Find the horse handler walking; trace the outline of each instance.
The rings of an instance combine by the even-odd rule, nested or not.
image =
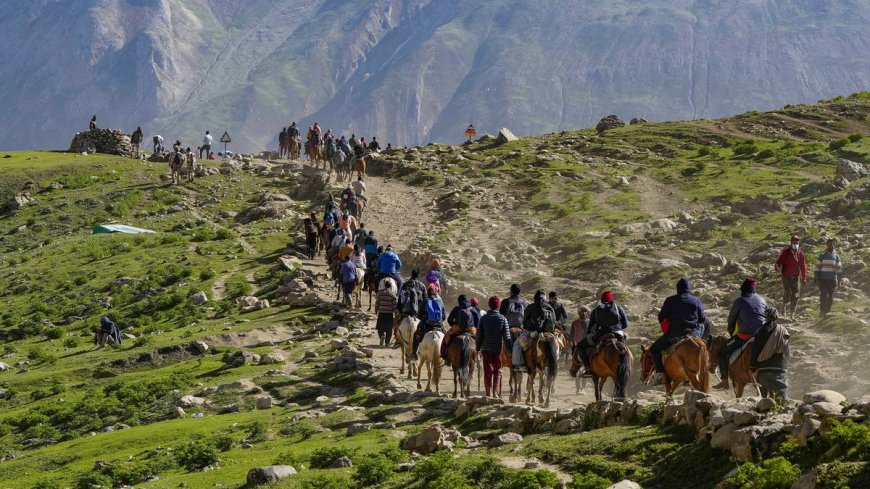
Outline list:
[[[510,350],[511,342],[508,321],[499,311],[501,299],[497,294],[489,298],[488,304],[490,309],[480,320],[477,335],[477,343],[482,354],[485,391],[487,397],[500,397],[501,383],[502,353],[503,345],[507,345]]]

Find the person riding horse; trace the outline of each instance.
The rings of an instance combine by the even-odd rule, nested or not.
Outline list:
[[[597,345],[599,341],[606,336],[615,338],[617,341],[624,342],[625,338],[624,330],[628,328],[627,316],[622,306],[616,303],[613,292],[609,290],[603,292],[599,304],[591,311],[586,337],[577,345],[581,360],[586,371],[590,370],[590,361],[589,350]]]
[[[767,306],[765,299],[756,293],[757,282],[755,278],[747,277],[740,286],[741,296],[735,300],[730,311],[727,324],[728,328],[728,334],[732,335],[731,340],[718,350],[718,362],[722,381],[713,388],[715,389],[728,389],[730,384],[728,380],[731,354],[739,349],[751,338],[755,336],[765,323],[765,310]]]
[[[521,372],[528,372],[528,368],[524,357],[523,352],[535,334],[547,332],[551,333],[555,330],[556,320],[555,312],[550,304],[546,301],[546,294],[542,289],[535,292],[533,303],[524,308],[522,325],[523,331],[519,338],[514,342],[514,353],[512,361],[514,370]],[[508,314],[508,321],[512,319]],[[519,351],[519,357],[516,355]]]
[[[426,333],[434,330],[443,331],[443,322],[447,314],[442,301],[433,287],[427,288],[427,298],[422,312],[422,316],[420,324],[415,334],[412,348],[413,354],[412,358],[416,361],[418,359],[417,350],[419,345]]]
[[[664,334],[653,343],[650,349],[655,367],[656,383],[665,383],[665,370],[661,355],[684,337],[688,335],[703,339],[704,331],[704,325],[707,320],[702,302],[696,297],[690,293],[691,285],[688,279],[684,277],[679,279],[676,286],[677,294],[667,298],[663,304],[658,314],[658,318]]]
[[[480,321],[480,312],[473,306],[465,295],[460,295],[457,301],[457,305],[453,308],[448,316],[447,321],[450,329],[446,334],[441,346],[441,357],[447,360],[447,353],[450,343],[454,336],[468,333],[475,334]]]

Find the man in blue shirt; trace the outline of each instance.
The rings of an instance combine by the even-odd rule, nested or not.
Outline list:
[[[398,272],[402,265],[398,256],[394,253],[391,245],[388,245],[384,253],[379,256],[375,264],[380,273],[385,277],[389,276],[395,279],[397,283],[398,290],[401,290],[403,283],[402,279],[399,277]]]

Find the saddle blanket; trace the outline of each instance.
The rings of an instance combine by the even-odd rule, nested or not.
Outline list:
[[[734,364],[744,351],[746,348],[751,346],[754,342],[755,338],[751,338],[746,342],[739,348],[732,353],[729,358],[729,366]]]

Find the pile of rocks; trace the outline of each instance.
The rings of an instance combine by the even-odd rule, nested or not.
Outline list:
[[[601,134],[608,130],[617,128],[625,126],[625,124],[618,116],[614,115],[608,115],[600,120],[596,126],[596,131]]]
[[[69,152],[80,153],[95,153],[112,154],[124,156],[132,156],[132,145],[129,136],[118,130],[106,129],[102,129],[98,128],[90,131],[78,133],[75,135],[70,145]]]

